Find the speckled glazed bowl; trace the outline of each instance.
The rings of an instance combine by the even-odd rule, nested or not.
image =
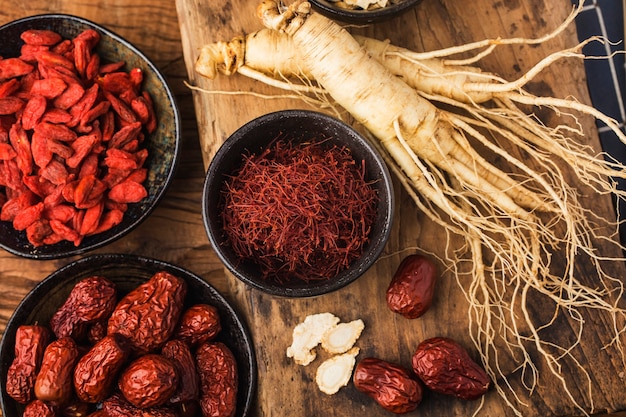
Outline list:
[[[233,353],[237,361],[239,382],[238,387],[236,417],[244,417],[252,415],[257,385],[257,367],[253,343],[247,327],[233,306],[212,286],[200,277],[185,269],[159,260],[124,254],[104,254],[89,256],[65,265],[45,278],[26,295],[9,320],[0,343],[0,396],[3,417],[21,417],[24,406],[19,404],[6,394],[6,381],[8,368],[13,361],[16,330],[20,325],[38,323],[45,326],[54,313],[64,302],[74,285],[80,280],[96,274],[106,277],[116,285],[119,297],[127,293],[160,271],[166,271],[185,280],[187,284],[186,307],[203,302],[212,305],[218,309],[222,328],[215,340],[220,341],[227,345]]]
[[[25,18],[0,26],[0,57],[19,57],[22,44],[19,34],[28,29],[52,29],[65,38],[72,38],[86,29],[93,29],[101,34],[101,40],[96,48],[102,63],[125,61],[125,71],[135,67],[142,69],[144,80],[141,88],[150,94],[154,102],[158,124],[155,133],[146,136],[144,145],[148,150],[149,156],[144,166],[148,168],[148,177],[144,183],[149,195],[138,203],[130,204],[121,223],[105,232],[85,237],[78,247],[68,241],[37,247],[28,242],[25,232],[14,230],[11,222],[0,222],[0,246],[13,254],[33,259],[49,259],[62,258],[84,253],[103,246],[125,235],[146,219],[162,198],[173,177],[179,153],[181,128],[179,112],[173,95],[160,71],[143,53],[126,40],[100,25],[76,16],[57,14],[45,14]]]
[[[202,203],[204,224],[212,246],[222,261],[235,277],[252,287],[272,295],[287,297],[310,297],[325,294],[342,288],[354,281],[367,271],[376,260],[383,250],[391,232],[394,202],[393,195],[393,186],[388,169],[382,157],[366,139],[351,127],[338,119],[318,112],[302,110],[286,110],[266,114],[247,123],[234,132],[219,149],[210,164],[205,181]],[[242,262],[231,247],[224,242],[223,224],[220,213],[220,195],[225,179],[239,169],[242,163],[242,156],[246,153],[255,153],[264,148],[281,134],[286,132],[293,133],[292,137],[305,141],[321,137],[331,138],[329,143],[347,147],[356,161],[365,161],[365,179],[375,187],[378,197],[375,217],[369,235],[369,242],[365,245],[362,255],[334,277],[326,279],[305,281],[298,279],[280,282],[262,277],[257,264],[249,261]]]

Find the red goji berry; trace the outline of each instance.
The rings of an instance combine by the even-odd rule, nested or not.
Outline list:
[[[0,80],[4,80],[6,79],[20,77],[32,72],[34,70],[34,66],[26,62],[19,58],[8,58],[0,60]]]
[[[7,160],[14,159],[17,155],[11,144],[7,143],[0,143],[0,160]]]
[[[41,116],[41,121],[46,122],[57,124],[65,124],[69,122],[73,117],[66,111],[62,109],[58,108],[51,108],[46,110],[42,117]]]
[[[109,191],[108,195],[110,199],[116,202],[123,203],[135,203],[140,201],[147,196],[147,191],[143,185],[133,181],[127,180],[123,182],[112,187]]]
[[[63,93],[67,87],[67,83],[58,77],[51,77],[46,79],[36,80],[31,87],[30,93],[34,95],[40,95],[50,99],[56,98]]]
[[[79,229],[79,233],[82,235],[88,235],[92,233],[97,229],[104,210],[104,202],[101,200],[99,203],[91,207],[86,210]]]
[[[42,45],[51,46],[61,42],[62,38],[60,34],[51,30],[43,30],[32,29],[24,31],[20,34],[20,38],[27,44],[34,45]]]
[[[97,229],[92,232],[91,235],[98,234],[108,230],[116,226],[122,222],[124,214],[124,211],[114,209],[107,212],[105,212]]]
[[[19,211],[15,216],[13,220],[13,227],[17,230],[24,230],[36,221],[41,219],[44,206],[43,201],[36,204],[25,208]]]
[[[35,94],[30,97],[25,106],[21,118],[21,123],[24,130],[30,130],[34,129],[35,125],[41,121],[43,115],[46,111],[47,106],[47,102],[46,98],[42,95]]]
[[[52,233],[48,220],[44,219],[41,219],[34,222],[34,223],[27,227],[26,232],[27,237],[28,241],[36,247],[41,246],[45,244],[50,244],[59,242],[61,240],[53,241],[45,241]]]
[[[16,77],[5,81],[0,82],[0,98],[8,97],[20,89],[21,85],[20,81]]]
[[[16,113],[24,107],[24,101],[17,97],[12,96],[8,97],[0,98],[0,115],[10,115]]]
[[[55,99],[53,103],[55,107],[63,110],[67,110],[69,109],[81,100],[85,93],[85,89],[81,85],[77,83],[71,83],[62,94]]]

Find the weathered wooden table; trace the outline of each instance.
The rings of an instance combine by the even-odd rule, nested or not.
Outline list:
[[[225,295],[242,314],[254,337],[259,370],[259,382],[256,408],[259,416],[348,416],[363,413],[370,416],[390,415],[349,385],[331,397],[318,391],[313,380],[319,359],[308,367],[297,366],[285,356],[285,349],[291,342],[291,329],[308,314],[331,311],[345,321],[361,318],[367,325],[358,343],[362,356],[375,356],[409,366],[414,347],[425,337],[445,334],[471,347],[467,330],[467,305],[452,276],[443,274],[432,312],[417,321],[402,320],[385,308],[384,291],[401,258],[416,247],[436,252],[442,244],[437,227],[421,218],[409,197],[397,186],[397,208],[393,233],[383,257],[359,281],[335,293],[316,298],[296,300],[274,298],[243,286],[225,271],[210,246],[201,222],[201,192],[206,165],[223,140],[243,123],[263,113],[284,108],[303,107],[303,103],[286,100],[264,100],[248,96],[205,95],[191,92],[183,81],[213,89],[273,92],[239,77],[221,78],[211,82],[199,78],[191,69],[200,47],[205,43],[222,40],[261,28],[253,13],[257,2],[249,0],[91,0],[83,3],[70,0],[4,0],[0,9],[0,24],[34,14],[56,12],[75,14],[101,23],[131,41],[152,58],[168,79],[177,97],[183,119],[183,145],[179,169],[171,188],[153,215],[128,236],[96,252],[132,253],[172,262],[203,277]],[[541,35],[558,25],[570,10],[569,0],[531,1],[478,0],[470,3],[457,0],[425,0],[420,7],[393,21],[353,30],[417,50],[429,50],[486,38]],[[586,400],[580,399],[588,412],[602,413],[626,410],[624,371],[614,351],[602,349],[596,336],[610,333],[608,318],[600,316],[588,321],[586,337],[575,353],[590,373],[595,397],[594,410]],[[44,261],[26,260],[0,252],[0,333],[24,295],[48,274],[71,260]],[[540,47],[508,47],[484,61],[485,68],[510,78],[537,62],[545,53],[577,42],[574,27],[558,38]],[[530,397],[522,391],[522,416],[581,415],[564,397],[559,383],[540,370],[540,384]],[[531,87],[561,98],[570,95],[589,103],[582,62],[562,62],[536,80]],[[428,394],[415,416],[471,415],[478,405]],[[480,415],[501,416],[514,414],[495,392],[488,393]],[[593,208],[604,214],[612,211],[610,199],[598,199]],[[587,388],[573,374],[569,383],[577,396]],[[598,145],[593,121],[585,120],[591,144]],[[565,319],[559,329],[566,337],[571,328]],[[0,371],[6,372],[6,364],[0,364]]]

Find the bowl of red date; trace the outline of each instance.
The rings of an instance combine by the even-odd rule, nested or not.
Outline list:
[[[207,170],[202,199],[204,225],[213,248],[233,275],[251,287],[272,295],[286,297],[313,297],[341,289],[363,275],[376,261],[384,249],[392,227],[394,206],[393,185],[384,159],[371,142],[348,124],[332,116],[314,111],[294,109],[268,113],[250,121],[235,131],[217,151]]]
[[[23,18],[0,26],[0,218],[0,247],[13,254],[32,259],[57,259],[82,254],[110,243],[127,234],[147,218],[161,200],[173,178],[179,154],[181,128],[178,108],[170,87],[156,65],[141,51],[119,35],[89,20],[65,14],[47,14]]]
[[[220,410],[221,415],[244,417],[252,413],[257,384],[257,366],[252,339],[246,325],[230,302],[205,280],[186,269],[155,259],[125,254],[96,254],[73,261],[47,276],[25,296],[9,320],[0,343],[0,397],[3,417],[40,416],[86,416],[95,411],[105,412],[107,416],[139,415],[204,417],[211,410]]]

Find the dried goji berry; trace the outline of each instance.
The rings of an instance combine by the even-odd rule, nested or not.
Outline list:
[[[77,133],[65,125],[62,125],[45,122],[40,122],[35,126],[34,130],[39,133],[43,135],[48,139],[52,139],[65,142],[74,141],[78,137]]]
[[[77,83],[71,83],[62,94],[55,99],[53,103],[55,107],[60,109],[67,110],[69,109],[81,100],[85,93],[85,89],[81,85]]]
[[[0,60],[0,80],[3,80],[23,76],[33,71],[35,67],[19,58],[7,58]]]
[[[26,175],[30,175],[34,169],[31,143],[21,123],[17,122],[11,126],[9,133],[9,138],[10,142],[17,154],[16,162],[18,167],[22,174]]]
[[[104,89],[103,93],[106,99],[111,103],[111,107],[120,118],[123,121],[127,123],[134,123],[138,121],[132,110],[129,106],[113,94],[105,90]]]
[[[104,164],[108,167],[130,172],[138,167],[137,162],[133,155],[129,153],[115,148],[107,149],[106,156],[104,159]]]
[[[31,137],[31,148],[33,159],[35,163],[38,167],[45,167],[52,159],[53,155],[47,145],[47,139],[44,135],[39,132],[35,130]]]
[[[0,115],[9,115],[17,113],[18,111],[22,109],[24,105],[24,101],[17,97],[12,96],[8,97],[0,98]]]
[[[49,50],[45,50],[37,54],[36,58],[38,63],[45,68],[51,68],[62,67],[74,71],[74,63],[62,55]]]
[[[26,62],[30,64],[35,64],[37,61],[37,55],[44,51],[49,50],[49,46],[24,44],[20,49],[20,53],[19,58]]]
[[[73,154],[65,160],[66,163],[69,167],[74,168],[78,167],[83,161],[87,155],[91,152],[94,147],[98,142],[98,137],[94,134],[89,134],[87,135],[83,135],[78,137],[75,141],[71,143],[71,147]]]
[[[127,180],[123,182],[112,187],[109,192],[108,195],[110,199],[116,202],[125,203],[135,203],[140,201],[147,196],[147,191],[143,185],[133,181]]]
[[[30,130],[34,129],[35,125],[41,121],[43,115],[46,111],[47,105],[47,99],[42,95],[36,94],[31,96],[29,100],[27,101],[22,115],[21,120],[22,127],[26,130]]]
[[[42,116],[40,121],[58,124],[66,124],[71,121],[72,117],[68,112],[62,109],[58,108],[51,108],[46,110]]]
[[[92,233],[98,228],[99,222],[104,210],[104,202],[101,200],[99,203],[87,209],[83,218],[78,232],[82,235],[88,235]]]
[[[0,82],[0,98],[2,98],[10,96],[18,90],[21,86],[20,82],[17,78],[13,78],[2,82]]]
[[[41,168],[39,172],[42,177],[57,185],[61,185],[66,183],[72,179],[65,165],[58,161],[53,158],[45,167]]]
[[[15,158],[17,154],[13,148],[9,143],[0,143],[0,160],[7,160]]]
[[[57,220],[49,220],[50,226],[54,232],[65,240],[72,242],[77,246],[79,245],[82,238],[78,232]]]
[[[34,81],[31,88],[30,93],[34,95],[41,95],[49,99],[57,98],[67,87],[67,83],[58,77],[52,77]]]
[[[62,38],[60,34],[51,30],[45,30],[32,29],[24,31],[20,34],[20,38],[27,44],[34,45],[42,45],[51,46],[61,42]]]
[[[24,230],[36,221],[41,219],[44,206],[43,201],[32,206],[24,208],[18,212],[13,220],[13,227],[17,230]]]

